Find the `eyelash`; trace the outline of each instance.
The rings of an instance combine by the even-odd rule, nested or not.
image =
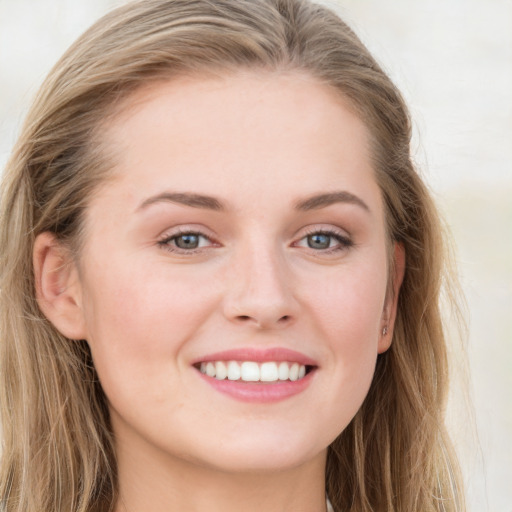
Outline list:
[[[298,244],[314,235],[323,235],[329,237],[337,242],[336,246],[323,249],[316,249],[309,247],[314,252],[318,252],[324,254],[331,254],[346,250],[353,246],[354,242],[347,236],[341,234],[335,230],[323,229],[311,229],[297,242],[292,245],[295,247],[302,247]],[[194,254],[202,251],[206,247],[197,247],[189,249],[181,248],[176,245],[176,240],[185,236],[195,236],[209,241],[211,245],[216,245],[216,242],[210,237],[198,231],[183,229],[158,241],[158,245],[169,252],[183,254]]]
[[[158,245],[165,250],[173,253],[186,254],[194,254],[203,250],[205,248],[200,246],[195,248],[189,249],[181,248],[175,245],[176,240],[186,235],[189,236],[196,236],[200,238],[208,240],[211,244],[215,245],[215,243],[210,236],[208,236],[200,232],[192,230],[183,229],[171,235],[167,235],[162,239],[158,241]]]
[[[346,250],[354,246],[354,242],[347,236],[340,233],[335,230],[327,229],[316,229],[312,228],[297,242],[293,245],[298,246],[299,243],[305,240],[314,235],[323,235],[335,240],[338,244],[333,247],[329,247],[324,249],[320,249],[316,250],[310,247],[309,248],[315,252],[318,252],[322,254],[331,254]]]

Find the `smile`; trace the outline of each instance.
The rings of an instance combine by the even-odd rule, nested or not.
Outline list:
[[[275,361],[268,361],[260,363],[253,361],[235,361],[216,361],[200,362],[199,369],[201,373],[218,380],[222,380],[252,382],[263,382],[296,381],[305,377],[309,368],[305,365],[297,362]]]
[[[270,403],[287,399],[306,391],[314,379],[319,367],[317,362],[299,351],[278,347],[272,348],[240,348],[213,353],[200,357],[191,363],[203,381],[215,390],[236,400],[245,402]]]

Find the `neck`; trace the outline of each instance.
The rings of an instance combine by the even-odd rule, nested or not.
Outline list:
[[[168,512],[172,510],[221,512],[254,512],[264,510],[268,512],[325,512],[325,453],[296,467],[269,471],[229,471],[206,467],[181,459],[152,455],[146,451],[142,457],[136,457],[133,451],[118,450],[119,498],[115,512],[141,512],[149,510],[153,512]]]

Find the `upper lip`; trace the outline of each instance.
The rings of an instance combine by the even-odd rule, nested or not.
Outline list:
[[[197,364],[202,362],[219,361],[239,361],[268,362],[274,361],[277,362],[296,362],[303,365],[312,366],[318,366],[315,360],[301,353],[291,349],[278,347],[272,348],[248,348],[233,349],[212,353],[201,357],[194,360],[192,364]]]

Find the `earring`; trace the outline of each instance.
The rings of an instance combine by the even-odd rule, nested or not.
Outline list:
[[[386,336],[388,332],[388,328],[389,327],[385,326],[382,331],[382,335],[385,336]]]

